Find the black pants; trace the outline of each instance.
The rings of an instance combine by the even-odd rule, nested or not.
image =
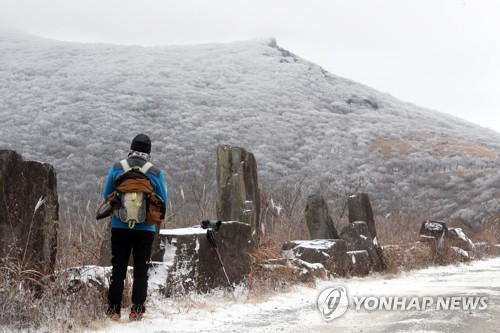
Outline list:
[[[108,298],[108,314],[120,313],[121,308],[121,304],[128,263],[131,252],[132,252],[134,264],[134,275],[132,291],[132,311],[139,313],[144,313],[146,309],[144,304],[147,296],[148,272],[154,233],[148,231],[114,228],[112,232],[111,240],[112,244],[112,272]]]

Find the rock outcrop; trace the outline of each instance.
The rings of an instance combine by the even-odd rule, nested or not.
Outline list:
[[[448,228],[448,244],[455,247],[459,248],[465,251],[466,251],[472,255],[475,251],[475,246],[474,244],[469,237],[465,234],[461,228]]]
[[[152,258],[156,265],[163,265],[167,271],[167,278],[165,292],[167,296],[182,294],[187,294],[191,292],[204,293],[216,288],[227,288],[228,284],[214,246],[208,241],[207,230],[200,227],[168,229],[160,230],[161,250]],[[251,270],[251,260],[250,253],[253,247],[250,230],[250,225],[240,222],[232,221],[230,222],[223,222],[216,234],[216,241],[222,261],[230,282],[233,286],[240,283]]]
[[[376,239],[372,238],[365,221],[356,221],[351,223],[350,223],[341,231],[340,236],[341,239],[345,240],[347,251],[351,252],[354,251],[366,251],[369,257],[369,271],[379,272],[385,269],[385,263],[381,259],[376,247],[380,247]]]
[[[419,233],[419,237],[421,241],[427,242],[431,242],[436,244],[439,246],[444,245],[444,242],[448,235],[448,229],[445,222],[439,221],[430,220],[428,221],[424,221],[421,226]]]
[[[345,276],[348,267],[347,265],[346,244],[344,240],[338,239],[320,239],[316,240],[297,240],[284,243],[282,250],[282,257],[289,259],[300,259],[309,263],[318,263],[323,265],[328,272],[330,276]]]
[[[346,251],[349,259],[349,263],[348,276],[356,276],[360,277],[367,276],[370,272],[370,268],[371,266],[370,257],[367,250],[360,250],[356,251]]]
[[[322,196],[317,194],[313,194],[308,197],[305,212],[305,218],[306,222],[310,235],[310,239],[338,239],[339,237],[334,225],[333,221],[328,211],[328,208],[325,200]]]
[[[20,155],[14,151],[0,149],[0,258],[18,260],[22,270],[32,269],[44,273],[49,273],[53,271],[55,263],[57,250],[58,213],[59,208],[57,190],[56,172],[52,166],[48,164],[34,161],[24,161]]]
[[[363,221],[367,223],[369,233],[374,240],[377,236],[377,235],[374,217],[369,197],[367,193],[360,193],[353,195],[349,196],[347,204],[348,206],[348,217],[350,223],[357,221]]]
[[[378,261],[374,259],[369,249],[366,249],[371,259],[373,269],[377,271],[382,270],[382,271],[387,269],[383,249],[378,239],[374,217],[369,197],[367,193],[357,193],[359,194],[352,195],[348,197],[348,208],[349,222],[352,223],[362,221],[366,223],[369,234],[371,237],[373,246],[378,257]],[[353,230],[357,230],[356,226]],[[353,251],[352,249],[348,249],[349,251]]]
[[[229,145],[219,145],[217,149],[217,176],[218,198],[216,208],[217,218],[226,221],[240,221],[251,226],[251,233],[253,242],[257,247],[260,227],[260,196],[258,182],[257,164],[254,155],[242,148],[227,146]]]

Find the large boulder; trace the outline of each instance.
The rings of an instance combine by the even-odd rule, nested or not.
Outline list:
[[[440,246],[443,245],[448,235],[448,229],[445,222],[432,220],[428,220],[423,222],[419,231],[419,237],[421,241],[435,243]]]
[[[476,255],[475,246],[474,244],[463,231],[461,228],[448,228],[448,233],[445,240],[448,247],[452,250],[455,257],[463,261],[469,261],[473,259]]]
[[[319,239],[317,240],[297,240],[284,243],[282,250],[282,254],[284,258],[291,259],[297,258],[309,263],[319,263],[324,266],[331,276],[345,276],[347,268],[346,246],[345,241],[338,239]]]
[[[369,262],[370,266],[368,270],[377,272],[385,270],[385,262],[382,255],[382,249],[376,238],[372,238],[366,222],[362,221],[355,221],[344,227],[340,234],[341,239],[345,240],[347,251],[361,251],[365,250],[370,258]]]
[[[368,194],[366,193],[359,193],[354,195],[349,196],[347,201],[349,222],[352,223],[358,221],[362,221],[366,222],[368,229],[372,239],[376,239],[377,235],[374,217]]]
[[[347,251],[347,255],[349,259],[348,264],[349,264],[348,275],[353,276],[363,277],[369,274],[371,265],[370,262],[370,256],[366,250],[360,250],[356,251]]]
[[[332,219],[328,211],[328,208],[325,200],[322,196],[317,194],[313,194],[308,197],[305,212],[305,217],[307,226],[309,230],[311,240],[312,239],[337,239],[339,238]]]
[[[96,288],[100,293],[104,294],[109,288],[111,273],[111,267],[106,267],[90,265],[86,266],[74,267],[65,270],[62,274],[66,274],[67,284],[67,291],[71,293],[79,291],[84,288],[89,287]],[[132,272],[129,266],[127,279],[131,280]]]
[[[258,182],[257,164],[254,155],[242,148],[227,146],[229,145],[219,145],[217,149],[217,175],[218,199],[216,205],[217,218],[226,221],[239,221],[251,225],[251,233],[254,245],[258,246],[258,241],[260,225],[260,196]]]
[[[190,228],[167,229],[160,230],[161,246],[160,251],[154,251],[153,262],[161,263],[167,271],[167,279],[165,293],[169,296],[179,294],[187,294],[192,292],[201,293],[206,293],[215,288],[227,288],[228,284],[215,248],[207,239],[207,230],[200,227],[192,227]],[[231,221],[223,222],[216,234],[216,244],[229,280],[232,286],[240,283],[251,271],[251,261],[250,252],[254,249],[250,231],[250,225],[241,222]]]
[[[465,234],[461,228],[448,228],[448,237],[447,242],[449,246],[453,246],[461,249],[467,252],[471,255],[475,252],[475,246],[474,244],[469,237]]]
[[[58,211],[59,207],[58,202],[56,173],[53,167],[49,164],[33,161],[24,161],[20,155],[14,151],[6,150],[0,150],[0,191],[2,197],[0,201],[0,258],[10,260],[18,260],[21,270],[35,270],[45,274],[53,271],[56,259],[57,249]]]

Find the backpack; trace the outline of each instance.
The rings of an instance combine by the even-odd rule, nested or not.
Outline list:
[[[124,171],[125,172],[114,180],[115,191],[109,195],[106,203],[111,211],[123,222],[128,224],[129,228],[133,229],[136,223],[141,223],[145,221],[151,226],[160,224],[165,215],[166,207],[161,197],[154,192],[152,183],[146,174],[153,165],[149,162],[145,163],[142,167],[136,166],[131,167],[126,159],[120,162]],[[106,216],[97,215],[101,218]]]

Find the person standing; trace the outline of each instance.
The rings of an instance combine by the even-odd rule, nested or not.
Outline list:
[[[112,216],[111,229],[112,275],[109,289],[107,314],[111,319],[119,320],[121,316],[121,303],[123,295],[124,283],[126,276],[129,258],[132,253],[134,266],[132,293],[132,305],[129,320],[140,320],[146,311],[145,302],[147,297],[148,271],[152,247],[156,226],[148,223],[145,218],[144,214],[135,214],[143,221],[124,221],[123,214],[117,210]],[[139,170],[146,175],[151,183],[153,190],[163,201],[166,206],[168,198],[163,172],[150,163],[151,141],[147,135],[139,134],[133,138],[127,159],[115,163],[110,170],[104,188],[104,199],[108,199],[109,195],[116,191],[115,184],[116,179],[131,169]]]

